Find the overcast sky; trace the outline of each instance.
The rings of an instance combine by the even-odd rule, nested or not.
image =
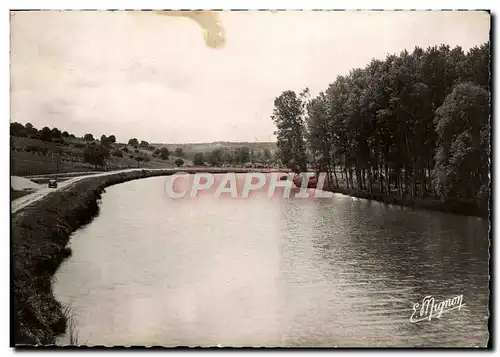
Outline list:
[[[225,46],[215,49],[206,45],[201,27],[189,18],[162,16],[149,13],[100,12],[17,12],[11,18],[11,121],[30,122],[38,128],[55,126],[79,136],[89,132],[97,136],[115,134],[120,142],[134,137],[151,142],[171,143],[225,141],[274,141],[274,126],[270,118],[275,97],[287,89],[300,90],[307,86],[314,95],[325,88],[340,74],[347,74],[350,69],[364,66],[373,58],[383,58],[389,53],[395,53],[418,46],[425,47],[443,43],[462,46],[464,51],[489,39],[489,14],[480,12],[225,12],[219,15],[225,34]]]

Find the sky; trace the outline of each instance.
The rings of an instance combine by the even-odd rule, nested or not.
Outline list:
[[[308,87],[313,95],[327,88],[337,76],[349,73],[351,69],[365,66],[374,58],[384,59],[387,54],[445,43],[453,47],[459,45],[465,50],[488,41],[490,29],[489,13],[481,12],[384,11],[380,12],[330,11],[278,12],[226,12],[201,15],[196,19],[180,16],[165,16],[149,12],[62,11],[11,12],[11,122],[31,123],[38,128],[54,126],[79,136],[89,132],[96,136],[114,134],[121,143],[133,137],[153,143],[184,143],[226,141],[275,141],[275,127],[271,119],[274,99],[284,90],[299,90]],[[206,25],[211,34],[205,41]],[[219,25],[209,21],[217,16]]]

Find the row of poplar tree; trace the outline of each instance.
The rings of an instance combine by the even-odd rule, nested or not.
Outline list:
[[[318,171],[327,172],[334,187],[345,186],[352,189],[383,193],[393,193],[414,197],[439,197],[443,200],[475,200],[480,204],[487,204],[489,192],[490,124],[490,44],[486,43],[466,52],[460,47],[450,48],[447,44],[424,49],[417,47],[411,52],[403,51],[398,55],[390,55],[384,60],[372,60],[365,68],[352,70],[348,75],[340,76],[324,91],[312,99],[307,88],[298,94],[288,89],[275,99],[272,118],[277,127],[278,156],[282,163],[297,172],[306,170],[308,164]]]

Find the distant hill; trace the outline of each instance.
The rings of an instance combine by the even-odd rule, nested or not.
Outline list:
[[[230,165],[234,167],[248,165],[259,165],[263,167],[274,167],[277,163],[276,142],[235,142],[221,141],[209,143],[160,144],[151,144],[141,138],[133,138],[123,143],[117,142],[114,135],[103,135],[94,137],[91,133],[87,133],[82,138],[56,128],[45,127],[39,130],[29,123],[25,125],[14,122],[10,124],[10,140],[11,174],[18,176],[50,174],[57,173],[91,171],[95,168],[84,157],[85,148],[94,144],[106,146],[108,152],[102,169],[110,170],[136,167],[153,168],[165,168],[177,165],[176,161],[183,166],[197,166],[210,165],[215,166]],[[161,148],[168,148],[168,155],[161,155]]]
[[[154,143],[153,145],[157,147],[166,147],[172,151],[178,148],[182,148],[185,153],[208,152],[218,148],[224,148],[233,149],[241,147],[247,147],[251,150],[262,150],[266,148],[273,152],[276,148],[276,142],[239,142],[217,141],[218,142],[204,143],[195,143],[173,144]]]

